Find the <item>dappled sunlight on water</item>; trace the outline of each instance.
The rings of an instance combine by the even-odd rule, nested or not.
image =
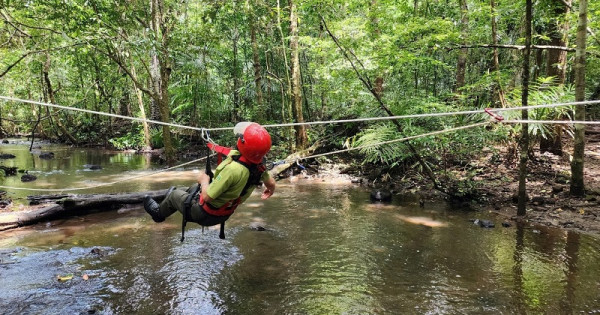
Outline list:
[[[401,209],[401,207],[396,205],[383,203],[377,202],[378,203],[373,203],[367,204],[364,206],[365,210],[370,212],[387,211],[397,211]]]
[[[449,225],[445,222],[438,221],[431,218],[425,217],[420,217],[408,216],[397,214],[395,217],[405,222],[422,225],[430,227],[445,227]]]

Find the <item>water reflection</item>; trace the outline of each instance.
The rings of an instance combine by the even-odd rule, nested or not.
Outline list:
[[[21,144],[1,144],[0,153],[11,153],[17,157],[13,159],[0,160],[1,164],[10,167],[16,167],[20,170],[24,170],[37,177],[36,181],[23,183],[20,179],[21,175],[5,177],[1,184],[8,187],[43,189],[56,189],[89,188],[66,192],[83,194],[94,193],[110,193],[143,191],[163,189],[167,184],[186,185],[194,181],[197,176],[197,169],[201,169],[203,165],[192,165],[186,168],[149,176],[144,176],[166,167],[160,164],[157,156],[140,154],[129,152],[108,152],[104,150],[92,148],[71,148],[63,145],[45,144],[39,149],[29,152],[28,146]],[[9,195],[16,205],[26,204],[26,195],[60,193],[60,191],[39,192],[24,190],[9,190]],[[41,152],[54,152],[54,159],[43,159],[39,157]],[[93,170],[88,165],[95,165],[102,168]],[[118,184],[103,186],[108,183],[120,182]]]

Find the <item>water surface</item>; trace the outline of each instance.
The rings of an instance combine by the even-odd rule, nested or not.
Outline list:
[[[177,214],[157,225],[138,207],[60,220],[0,233],[0,309],[7,314],[73,314],[93,312],[100,314],[411,314],[563,314],[600,312],[600,239],[595,236],[529,226],[483,229],[468,221],[474,218],[499,220],[486,214],[453,209],[444,204],[427,204],[421,209],[415,201],[398,199],[387,205],[370,204],[368,190],[348,183],[337,185],[314,181],[279,181],[275,195],[267,201],[260,200],[258,191],[228,220],[225,240],[218,239],[218,229],[202,229],[197,225],[189,223],[184,244],[179,242],[181,217]],[[77,165],[92,164],[82,157],[75,167],[62,169],[64,173],[40,172],[42,178],[56,176],[56,184],[83,182],[91,175],[97,181],[160,168],[151,161],[112,165],[102,158],[96,162],[107,166],[99,172],[84,171]],[[150,181],[135,181],[138,189],[161,189],[195,176],[193,168],[179,170],[176,179],[166,175]],[[74,275],[70,281],[58,282],[57,276]],[[131,182],[111,189],[126,191]],[[81,176],[77,181],[66,182],[69,176]],[[131,156],[132,162],[141,157]]]

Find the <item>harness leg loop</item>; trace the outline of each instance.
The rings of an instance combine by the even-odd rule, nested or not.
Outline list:
[[[222,222],[220,225],[220,229],[219,238],[221,239],[225,239],[225,235],[224,230],[225,226],[225,222]]]

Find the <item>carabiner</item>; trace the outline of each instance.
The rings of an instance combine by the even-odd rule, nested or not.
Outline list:
[[[202,139],[208,143],[216,143],[210,138],[209,131],[207,129],[203,128],[201,128],[201,133]]]

